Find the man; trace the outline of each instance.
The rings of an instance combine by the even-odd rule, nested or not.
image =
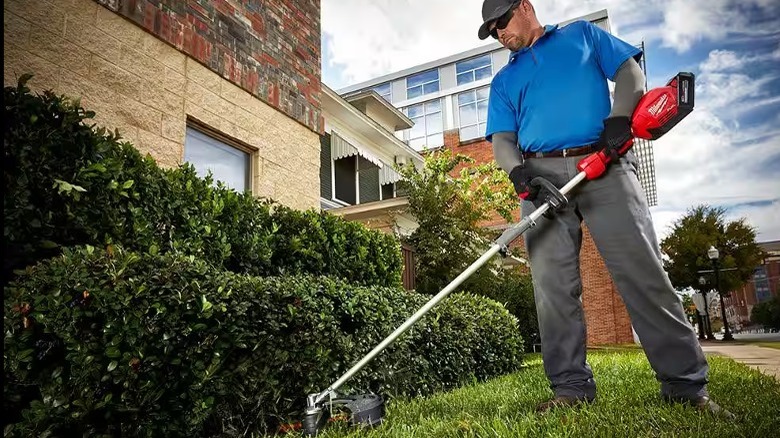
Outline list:
[[[633,325],[661,385],[661,395],[669,402],[686,402],[704,410],[732,416],[708,398],[707,385],[708,364],[661,263],[660,254],[649,210],[636,174],[636,159],[631,151],[621,158],[616,151],[631,137],[630,117],[644,91],[644,76],[637,63],[642,51],[583,20],[562,27],[540,25],[531,2],[524,0],[485,0],[482,9],[483,23],[477,34],[481,40],[490,35],[511,51],[508,64],[493,78],[489,99],[486,138],[491,141],[497,164],[507,172],[522,202],[522,212],[527,215],[545,201],[537,198],[539,189],[530,185],[530,180],[539,175],[560,187],[577,174],[576,163],[586,155],[603,149],[614,157],[612,166],[599,178],[583,183],[569,195],[569,204],[550,219],[541,220],[524,235],[532,272],[545,370],[555,397],[537,407],[539,411],[591,402],[596,398],[596,384],[586,358],[585,324],[580,297],[582,290],[579,267],[583,219],[627,307]],[[615,81],[614,106],[610,102],[607,79]]]

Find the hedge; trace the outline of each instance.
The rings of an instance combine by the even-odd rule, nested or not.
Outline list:
[[[264,278],[223,271],[194,256],[129,252],[115,245],[101,251],[90,246],[71,250],[27,269],[4,289],[4,375],[4,420],[16,436],[69,436],[103,434],[138,436],[207,436],[276,430],[279,422],[299,418],[306,394],[324,389],[430,298],[391,287],[364,287],[321,276],[300,275]],[[393,397],[422,395],[517,370],[521,358],[522,340],[517,331],[517,320],[498,302],[457,292],[435,308],[341,388],[350,393],[372,391]]]
[[[136,251],[184,252],[231,271],[261,276],[299,273],[340,277],[357,284],[400,285],[403,265],[399,244],[393,237],[320,211],[298,211],[214,184],[210,177],[200,179],[192,166],[186,164],[173,169],[160,169],[151,157],[142,155],[119,135],[87,123],[95,114],[67,98],[48,91],[33,95],[25,84],[30,76],[21,77],[17,87],[4,87],[4,242],[3,281],[11,277],[13,271],[61,253],[63,247],[89,244],[101,247],[108,244],[118,244]]]

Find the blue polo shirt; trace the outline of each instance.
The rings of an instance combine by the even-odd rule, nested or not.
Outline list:
[[[491,83],[488,107],[486,138],[491,142],[494,132],[516,132],[521,149],[525,152],[545,152],[595,143],[603,129],[603,119],[610,115],[611,105],[607,80],[613,80],[618,68],[630,57],[640,60],[642,53],[639,49],[621,40],[587,21],[576,21],[564,27],[545,25],[544,33],[533,46],[511,53],[508,64],[497,73]]]

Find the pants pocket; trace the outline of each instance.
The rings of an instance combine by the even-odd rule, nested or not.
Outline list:
[[[628,173],[632,172],[636,175],[638,175],[639,169],[638,158],[637,160],[636,154],[632,151],[628,151],[620,160],[622,168]]]

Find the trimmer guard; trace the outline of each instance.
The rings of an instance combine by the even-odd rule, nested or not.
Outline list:
[[[351,413],[350,422],[353,425],[360,425],[377,426],[381,424],[385,415],[385,406],[383,398],[378,395],[371,394],[369,395],[360,395],[334,400],[334,402],[343,402],[343,407]]]
[[[347,411],[349,414],[349,421],[351,426],[361,426],[372,427],[379,426],[383,421],[385,414],[385,405],[384,400],[381,396],[373,394],[362,394],[364,395],[346,396],[342,396],[336,399],[323,401],[321,405],[309,406],[304,416],[302,423],[303,434],[306,436],[316,436],[320,428],[324,426],[330,416],[330,411]]]

